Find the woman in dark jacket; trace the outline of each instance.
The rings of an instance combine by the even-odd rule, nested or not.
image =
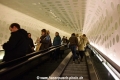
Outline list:
[[[61,37],[60,37],[58,32],[56,32],[55,35],[53,42],[53,46],[56,46],[61,45]],[[55,50],[53,58],[57,61],[57,59],[59,58],[59,54],[61,58],[62,58],[62,54],[60,55],[60,48],[59,48]]]
[[[61,45],[61,37],[60,37],[58,32],[56,32],[55,35],[53,42],[53,46]]]
[[[40,44],[41,42],[40,50],[43,50],[48,48],[50,44],[50,36],[47,35],[47,33],[46,29],[42,29],[41,31],[41,35],[42,35],[40,38]]]

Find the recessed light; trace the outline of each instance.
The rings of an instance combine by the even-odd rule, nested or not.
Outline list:
[[[37,4],[42,4],[40,2]]]
[[[38,8],[41,10],[42,10],[42,8]]]
[[[38,5],[36,3],[32,3],[34,5]]]

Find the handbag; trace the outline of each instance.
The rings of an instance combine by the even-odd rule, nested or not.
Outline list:
[[[36,51],[39,51],[40,48],[42,43],[38,43],[36,47]]]

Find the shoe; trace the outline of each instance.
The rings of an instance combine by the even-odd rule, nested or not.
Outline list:
[[[80,64],[80,59],[78,59],[78,64]]]
[[[83,59],[79,60],[82,62],[83,62]]]

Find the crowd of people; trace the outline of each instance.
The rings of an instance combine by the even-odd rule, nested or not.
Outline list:
[[[88,43],[89,45],[89,42],[85,34],[84,34],[80,36],[78,34],[72,33],[71,37],[69,38],[70,48],[72,52],[73,56],[73,63],[74,65],[76,59],[78,62],[79,64],[81,60],[81,63],[83,61],[83,57],[85,53],[85,50]]]
[[[3,49],[5,50],[5,54],[3,60],[4,62],[9,61],[26,55],[27,54],[31,53],[35,51],[38,51],[46,49],[52,46],[57,46],[62,44],[66,44],[66,47],[68,47],[68,44],[73,54],[73,62],[74,64],[76,59],[79,63],[80,62],[79,60],[81,57],[81,61],[82,61],[85,49],[87,43],[89,43],[89,42],[85,34],[84,34],[81,36],[80,36],[77,34],[73,33],[69,39],[66,38],[68,37],[63,36],[62,40],[59,34],[59,32],[56,32],[55,34],[55,38],[54,36],[53,43],[51,39],[49,30],[43,29],[41,31],[41,35],[39,39],[39,36],[35,42],[36,46],[36,50],[35,47],[34,43],[31,37],[31,33],[28,33],[26,30],[22,29],[21,28],[19,24],[17,23],[12,23],[9,28],[10,32],[11,30],[11,35],[8,41],[2,45]],[[59,57],[59,55],[62,59],[62,54],[60,52],[61,50],[63,54],[64,53],[64,49],[60,50],[60,48],[59,48],[55,50],[53,56],[52,56],[56,61]],[[79,59],[79,55],[81,56]]]

